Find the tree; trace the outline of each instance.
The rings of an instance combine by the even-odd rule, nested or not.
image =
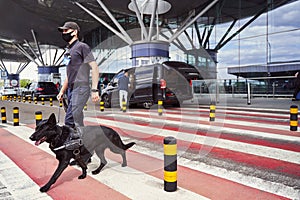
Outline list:
[[[31,81],[32,80],[26,79],[21,79],[20,82],[20,87],[26,87]]]

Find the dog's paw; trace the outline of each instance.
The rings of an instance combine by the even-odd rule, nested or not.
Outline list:
[[[91,172],[93,173],[91,174],[95,175],[100,173],[100,170],[97,169]]]
[[[50,187],[46,185],[40,188],[40,192],[47,192],[50,188]]]
[[[78,164],[76,160],[73,161],[68,164],[71,166],[73,166]]]
[[[85,174],[83,174],[79,176],[78,179],[82,179],[86,178],[87,175]]]

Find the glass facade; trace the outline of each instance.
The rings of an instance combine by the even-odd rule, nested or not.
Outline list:
[[[273,63],[282,62],[289,62],[299,59],[300,55],[299,50],[300,44],[296,42],[299,37],[300,31],[300,24],[296,22],[299,17],[300,1],[293,1],[281,7],[274,9],[279,3],[275,4],[273,0],[266,0],[265,5],[261,7],[261,10],[251,11],[254,15],[249,16],[246,12],[250,12],[251,5],[245,9],[245,1],[235,1],[234,9],[230,10],[232,17],[224,15],[225,10],[219,5],[210,10],[215,17],[201,16],[174,40],[170,43],[169,50],[169,57],[165,58],[141,56],[133,61],[132,47],[125,42],[106,28],[101,26],[84,36],[86,42],[90,44],[92,47],[101,71],[107,73],[115,73],[124,68],[134,65],[142,65],[154,62],[162,62],[167,60],[176,61],[181,61],[195,66],[201,71],[206,71],[209,75],[205,78],[224,80],[233,80],[241,78],[243,74],[235,76],[228,74],[227,69],[231,67],[240,67],[258,64],[266,66],[266,72],[264,71],[259,74],[260,81],[267,85],[271,84],[275,81],[269,81],[271,76],[280,76],[280,73],[272,74],[270,68]],[[155,28],[153,38],[158,41],[168,41],[180,28],[189,14],[180,17],[165,19],[161,16],[154,22]],[[118,14],[115,18],[127,32],[134,42],[143,41],[144,39],[137,17]],[[143,19],[147,31],[149,31],[151,16],[145,15]],[[243,78],[247,78],[246,74]]]

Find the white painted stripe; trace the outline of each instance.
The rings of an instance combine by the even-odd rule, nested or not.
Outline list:
[[[247,135],[256,137],[261,138],[273,139],[290,142],[300,142],[300,137],[293,136],[287,135],[276,134],[249,130],[236,128],[232,128],[217,126],[214,125],[214,122],[210,123],[210,125],[201,124],[200,122],[198,123],[187,122],[187,120],[183,119],[179,121],[166,120],[166,115],[162,116],[162,118],[152,118],[148,115],[150,117],[144,117],[128,115],[116,114],[108,114],[108,116],[111,116],[116,118],[123,118],[137,120],[141,120],[150,123],[150,127],[152,122],[153,123],[159,123],[163,125],[166,124],[176,125],[177,126],[190,128],[194,127],[195,129],[195,133],[197,130],[206,131],[211,131],[223,133],[232,133],[238,135],[247,136]],[[207,134],[207,137],[209,137],[209,134]],[[237,125],[238,121],[237,123],[234,125]],[[96,120],[95,118],[94,123]]]
[[[289,131],[290,127],[289,125],[283,126],[285,125],[276,125],[276,122],[273,123],[275,124],[266,124],[255,122],[251,122],[251,120],[247,121],[233,120],[225,119],[225,116],[219,116],[221,117],[216,116],[216,122],[225,124],[234,125],[242,125],[251,127],[251,126],[255,127],[259,127],[264,128],[271,127],[272,129],[276,129]],[[189,120],[187,119],[193,120],[197,120],[200,124],[201,122],[202,121],[206,121],[208,122],[209,117],[204,117],[200,115],[202,114],[196,115],[192,115],[194,116],[181,114],[173,114],[165,113],[165,114],[164,118],[169,117],[167,118],[178,119],[185,122]],[[146,116],[157,116],[157,113],[148,112],[144,111],[134,111],[131,113],[136,114],[142,114]]]
[[[216,105],[216,112],[219,112],[223,114],[229,113],[232,114],[236,113],[237,114],[246,114],[247,117],[247,114],[253,114],[259,116],[266,116],[267,119],[269,115],[271,117],[277,116],[289,118],[289,113],[283,114],[281,109],[277,111],[281,113],[278,113],[264,112],[248,111],[242,110],[244,108],[240,108],[241,110],[231,110],[227,107],[223,108],[218,107],[218,105]],[[168,111],[187,112],[198,112],[203,114],[203,112],[208,112],[209,114],[209,106],[207,109],[203,108],[189,108],[183,107],[185,108],[171,109],[167,109],[166,111],[170,112]],[[289,112],[289,110],[286,111]],[[259,108],[258,110],[260,110]],[[272,111],[274,111],[273,109]],[[272,119],[274,119],[273,117]]]
[[[46,194],[48,193],[41,193],[39,190],[39,186],[33,181],[11,160],[1,151],[0,152],[0,182],[1,182],[6,186],[8,190],[12,195],[13,199],[33,199],[48,200],[52,199],[51,197]]]
[[[264,180],[256,177],[248,176],[237,171],[228,170],[223,168],[218,167],[205,164],[201,162],[188,159],[179,156],[177,161],[179,165],[187,167],[194,170],[208,174],[214,176],[228,180],[250,187],[260,190],[275,194],[281,196],[292,199],[298,199],[300,194],[300,189],[296,190],[292,187],[290,187],[280,183],[276,183]],[[163,160],[163,153],[157,153],[157,151],[151,150],[147,148],[135,145],[130,150],[152,157]],[[122,137],[125,139],[127,137]]]
[[[299,196],[299,192],[293,188],[284,185],[279,183],[275,183],[267,181],[257,178],[249,176],[233,171],[231,171],[217,167],[211,166],[201,163],[197,161],[193,161],[183,158],[179,156],[178,164],[194,170],[229,180],[251,187],[268,192],[289,198],[293,199],[297,199]],[[119,163],[115,164],[113,161],[109,160],[108,166],[101,172],[99,176],[90,176],[109,186],[116,190],[121,187],[120,191],[126,190],[131,188],[140,188],[141,185],[131,187],[128,183],[136,182],[140,183],[141,175],[145,175],[143,173],[135,170],[131,171],[132,169],[127,167],[125,168],[121,168]],[[26,127],[10,127],[6,129],[11,132],[17,136],[22,138],[28,142],[28,138],[33,131],[33,129]],[[161,152],[153,151],[135,144],[131,149],[132,150],[142,154],[162,160],[162,156]],[[162,183],[158,182],[160,180],[153,180],[153,182],[145,182],[142,184],[146,184],[148,188],[150,183],[154,185],[152,186],[162,188]],[[43,144],[39,147],[46,152],[51,153],[49,149],[47,144]],[[122,183],[121,186],[115,186],[115,180],[125,180],[125,183]],[[93,171],[95,163],[94,160],[99,160],[94,155],[93,161],[89,166]],[[125,174],[125,176],[121,178],[116,171],[120,172],[122,175]],[[132,181],[131,176],[136,176],[137,180]],[[136,199],[147,199],[143,196],[136,198],[130,197]],[[124,173],[124,170],[128,170],[132,174]],[[188,199],[189,194],[185,194],[184,199]],[[122,137],[122,139],[127,140],[131,140],[130,138]],[[149,193],[149,190],[152,191],[150,187],[149,189],[145,194]],[[157,199],[158,195],[151,199]],[[168,193],[168,198],[170,198],[170,193]],[[120,122],[111,122],[117,124]],[[171,194],[171,195],[176,194],[179,190],[175,193]],[[23,134],[19,134],[21,130]],[[176,197],[171,196],[176,199],[178,198]],[[136,194],[136,190],[134,191]],[[142,194],[141,192],[138,193]]]
[[[172,193],[165,192],[163,188],[163,180],[156,178],[145,173],[134,169],[129,167],[122,168],[120,164],[110,160],[107,161],[109,162],[103,171],[98,175],[91,177],[115,190],[132,199],[166,199],[166,200],[171,198],[176,199],[185,199],[190,200],[199,199],[207,199],[207,198],[186,189],[179,187],[177,191]],[[32,134],[34,130],[30,128],[26,127],[17,126],[15,127],[8,127],[4,129],[19,137],[27,142],[31,143],[28,138]],[[52,151],[48,147],[49,144],[44,143],[37,147],[50,154],[54,155]],[[89,171],[96,169],[99,165],[99,160],[95,155],[92,160],[96,159],[98,161],[89,165]],[[81,169],[75,167],[79,170]],[[22,134],[18,133],[22,132]]]
[[[218,107],[224,109],[242,109],[247,110],[252,112],[254,111],[258,111],[273,112],[282,112],[287,111],[288,113],[289,109],[288,104],[287,105],[287,109],[280,109],[268,108],[264,108],[256,107],[258,108],[248,107],[240,107],[228,106],[224,105],[226,106],[219,104],[217,104]],[[199,106],[202,107],[204,106]]]
[[[257,145],[238,142],[216,138],[198,135],[189,134],[182,132],[178,131],[166,130],[158,128],[144,126],[121,122],[102,119],[96,119],[100,123],[104,125],[120,128],[130,136],[130,131],[137,131],[149,136],[156,135],[163,136],[161,137],[173,136],[179,140],[181,140],[193,143],[204,144],[213,147],[217,147],[243,153],[251,154],[259,156],[264,157],[280,160],[297,164],[300,164],[300,154],[296,152],[269,147]],[[87,121],[95,122],[95,119],[96,118],[90,118],[88,117],[84,119]],[[214,127],[214,129],[220,129],[216,131],[223,131],[218,127]]]

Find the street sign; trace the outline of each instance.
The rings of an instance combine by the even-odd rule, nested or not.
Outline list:
[[[1,79],[6,79],[7,77],[7,72],[2,70],[1,71]]]

